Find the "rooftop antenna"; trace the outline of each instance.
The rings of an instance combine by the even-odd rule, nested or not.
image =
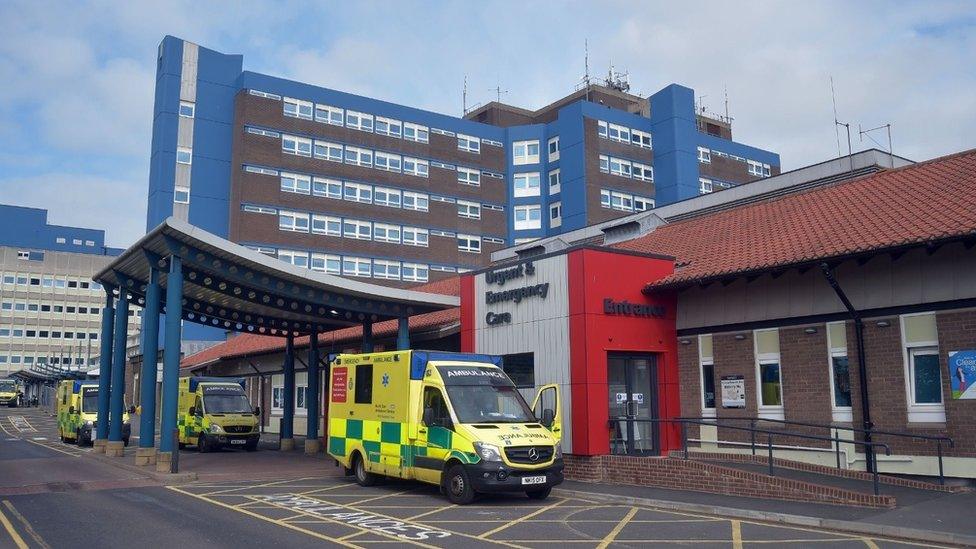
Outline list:
[[[724,93],[725,115],[725,122],[731,125],[733,119],[730,115],[729,108],[729,102],[727,88],[727,84],[724,88]]]
[[[496,101],[500,103],[502,94],[507,94],[509,90],[503,90],[500,86],[500,81],[496,86],[496,87],[491,89],[490,91],[494,91],[496,94]]]
[[[614,70],[614,67],[611,60],[610,69],[609,67],[608,76],[605,80],[607,87],[623,92],[627,92],[630,90],[629,75],[626,71],[620,72]]]
[[[838,124],[836,103],[835,94],[832,75],[830,77],[830,85],[832,101],[834,120],[835,135],[837,147],[837,153],[839,158],[841,156],[841,152],[840,145]]]
[[[590,79],[588,61],[588,39],[584,39],[584,70],[585,70],[583,78],[584,85],[586,90],[585,95],[585,99],[589,102],[590,83]]]
[[[467,95],[467,79],[465,74],[463,81],[462,102],[462,117],[467,113],[467,105],[466,101]]]
[[[869,134],[871,132],[883,129],[887,129],[889,162],[890,168],[894,169],[893,154],[891,136],[891,124],[889,123],[874,128],[863,130],[859,123],[859,132],[860,140],[863,141],[865,135],[878,146],[883,148],[884,147]]]
[[[838,157],[841,156],[839,133],[839,126],[845,127],[847,132],[849,165],[852,175],[854,170],[853,165],[852,148],[850,132],[850,124],[841,122],[837,118],[836,103],[832,75],[830,81],[831,90],[834,115],[834,121],[835,133],[837,141]]]

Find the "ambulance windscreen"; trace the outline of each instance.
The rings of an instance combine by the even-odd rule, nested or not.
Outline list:
[[[528,423],[537,421],[532,411],[507,375],[497,368],[483,367],[439,366],[438,369],[445,384],[447,392],[456,416],[461,423]]]
[[[204,385],[203,388],[203,400],[205,413],[210,414],[247,414],[252,413],[249,401],[241,388],[235,385],[211,386]]]
[[[16,388],[16,382],[9,380],[0,380],[0,392],[8,393],[15,392]]]
[[[82,394],[81,411],[84,413],[97,413],[98,407],[98,387],[87,387],[82,389]]]

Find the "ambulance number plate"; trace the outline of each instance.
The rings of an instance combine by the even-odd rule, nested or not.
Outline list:
[[[522,477],[521,482],[522,485],[529,485],[546,484],[546,475],[541,476],[532,476]]]
[[[230,440],[231,445],[232,444],[245,444],[246,442],[246,440],[242,439],[234,439]]]

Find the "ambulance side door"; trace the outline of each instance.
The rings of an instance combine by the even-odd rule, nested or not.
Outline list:
[[[422,404],[418,420],[418,435],[414,449],[413,463],[415,475],[418,480],[439,484],[445,461],[447,456],[450,452],[453,432],[453,426],[449,411],[441,388],[425,384],[422,391]]]

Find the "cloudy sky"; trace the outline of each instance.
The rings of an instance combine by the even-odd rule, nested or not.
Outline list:
[[[630,73],[634,91],[647,95],[674,81],[694,88],[707,108],[721,112],[727,88],[735,140],[780,152],[784,170],[823,160],[837,154],[829,80],[833,76],[839,118],[854,125],[854,150],[874,145],[858,138],[856,128],[892,123],[894,152],[918,161],[976,146],[976,2],[579,2],[315,2],[58,2],[6,0],[0,6],[0,202],[48,208],[53,223],[106,228],[110,245],[127,246],[144,233],[156,45],[168,33],[222,52],[244,54],[244,68],[451,114],[460,114],[462,78],[469,81],[469,104],[489,101],[500,84],[505,102],[534,109],[568,93],[583,74],[584,40],[588,40],[591,74],[603,74],[611,64]],[[883,132],[875,138],[887,146]]]

